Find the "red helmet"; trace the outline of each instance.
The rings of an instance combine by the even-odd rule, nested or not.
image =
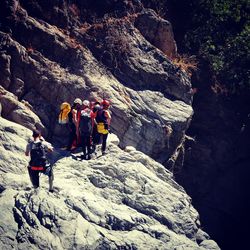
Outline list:
[[[105,107],[109,107],[110,106],[110,102],[107,100],[103,100],[101,103],[102,106]]]

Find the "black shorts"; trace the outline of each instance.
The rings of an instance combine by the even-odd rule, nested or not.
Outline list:
[[[31,182],[34,187],[35,188],[39,187],[40,183],[39,182],[39,173],[44,173],[42,174],[48,175],[49,178],[53,178],[53,171],[51,166],[44,168],[44,170],[32,170],[30,166],[28,167],[28,171],[30,178]]]

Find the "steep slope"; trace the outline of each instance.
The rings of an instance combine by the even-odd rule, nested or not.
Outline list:
[[[26,141],[32,132],[23,127],[0,117],[0,134],[1,144],[0,149],[2,157],[0,164],[1,192],[0,196],[1,206],[1,234],[0,243],[1,249],[42,249],[46,248],[55,249],[79,249],[83,248],[96,249],[176,249],[180,248],[191,249],[219,249],[214,241],[209,240],[209,236],[200,229],[198,214],[191,205],[191,200],[180,186],[172,180],[171,175],[164,167],[144,154],[130,147],[123,151],[117,146],[119,140],[113,135],[109,143],[109,154],[105,157],[99,157],[90,161],[78,161],[75,156],[64,155],[59,151],[55,151],[53,156],[56,192],[52,194],[47,191],[46,177],[41,175],[42,183],[40,190],[36,192],[30,188],[26,167],[28,158],[24,156],[24,149]]]
[[[86,19],[73,22],[76,17],[68,15],[74,25],[65,25],[62,29],[52,24],[52,15],[49,19],[41,16],[37,17],[33,7],[22,2],[16,1],[10,2],[6,0],[1,3],[1,9],[6,11],[1,14],[2,32],[0,32],[1,46],[0,64],[1,72],[1,84],[4,89],[17,96],[18,101],[22,101],[27,104],[40,119],[39,127],[44,127],[44,134],[55,140],[62,137],[66,130],[57,126],[57,117],[60,104],[64,101],[72,102],[76,97],[92,99],[100,99],[105,97],[111,100],[113,117],[112,128],[120,138],[122,147],[130,145],[166,163],[176,151],[176,149],[183,140],[185,131],[188,127],[193,113],[191,105],[192,98],[190,80],[186,74],[170,62],[166,55],[147,41],[134,25],[134,18],[139,18],[140,14],[123,13],[121,17],[102,18],[94,23],[85,23]],[[3,116],[14,121],[9,113],[8,102],[3,102]],[[168,124],[174,129],[170,141],[162,126]],[[156,13],[144,12],[143,19],[153,17],[160,22],[165,21],[156,17]],[[37,2],[40,8],[44,7],[42,3]],[[65,16],[68,9],[64,7],[61,11],[65,11]],[[36,126],[31,118],[32,122],[29,127]],[[20,119],[19,123],[23,124]]]

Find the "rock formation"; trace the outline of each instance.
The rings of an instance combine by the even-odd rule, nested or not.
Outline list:
[[[1,195],[0,197],[1,211],[0,219],[1,223],[0,233],[1,231],[0,245],[1,249],[45,249],[80,249],[84,248],[95,249],[174,249],[182,248],[189,249],[219,249],[216,243],[208,238],[210,237],[200,229],[198,214],[192,206],[190,197],[186,194],[182,187],[173,181],[171,173],[163,166],[141,152],[129,147],[124,151],[117,146],[119,142],[118,138],[111,135],[109,143],[109,154],[105,157],[98,157],[90,161],[77,161],[77,155],[65,155],[56,150],[53,155],[55,182],[55,193],[47,192],[48,185],[46,176],[41,176],[41,186],[39,191],[31,189],[26,168],[29,159],[23,155],[26,142],[31,134],[30,130],[4,119],[0,118],[1,159],[0,164]]]
[[[175,57],[177,54],[177,48],[173,33],[171,24],[166,20],[162,19],[158,16],[157,16],[155,12],[149,9],[150,10],[146,10],[139,15],[136,21],[135,25],[147,40],[162,51],[168,56],[171,57]]]
[[[60,130],[56,124],[60,104],[64,101],[73,102],[74,98],[100,98],[104,96],[112,101],[113,122],[111,127],[121,140],[121,146],[131,145],[155,158],[162,158],[165,162],[174,151],[188,126],[192,115],[191,101],[190,82],[186,74],[172,64],[162,52],[150,44],[133,25],[128,16],[120,18],[105,19],[101,23],[91,24],[87,30],[76,26],[71,37],[66,29],[61,29],[48,23],[32,17],[27,14],[30,10],[25,11],[19,3],[17,10],[13,16],[8,16],[3,21],[11,30],[11,34],[4,32],[0,33],[2,47],[1,52],[1,66],[3,70],[2,79],[2,86],[7,90],[15,94],[19,100],[29,104],[41,120],[43,125],[48,129],[50,136],[58,137]],[[170,146],[167,151],[165,146],[169,143],[161,126],[169,122],[175,132],[170,141]],[[161,135],[157,138],[151,135],[157,134]]]
[[[216,243],[209,239],[208,235],[200,229],[198,214],[191,204],[191,200],[182,187],[172,180],[172,176],[161,163],[171,168],[183,161],[185,134],[193,115],[191,86],[189,76],[170,61],[166,54],[176,53],[175,42],[173,38],[171,25],[149,10],[144,11],[139,1],[119,1],[111,0],[103,1],[99,9],[90,1],[78,1],[74,4],[69,1],[41,1],[5,0],[0,2],[0,101],[2,109],[0,121],[0,150],[1,154],[0,167],[0,177],[1,231],[0,248],[35,249],[79,249],[83,248],[94,249],[219,249]],[[56,178],[55,183],[56,192],[52,194],[46,191],[46,183],[42,183],[41,189],[36,193],[30,186],[26,171],[28,160],[24,155],[25,144],[31,133],[30,129],[37,127],[42,130],[47,139],[54,143],[62,143],[67,137],[64,126],[57,124],[60,104],[65,101],[72,103],[76,97],[92,100],[106,98],[111,101],[112,121],[111,129],[119,138],[110,142],[109,153],[106,158],[101,157],[90,161],[77,161],[77,155],[69,156],[57,148],[52,156]],[[155,35],[163,30],[167,35],[159,35],[155,41],[146,26],[143,30],[142,25],[148,22],[152,24],[151,30]]]
[[[46,130],[41,121],[39,117],[31,110],[32,108],[27,102],[23,101],[24,102],[19,102],[16,96],[11,93],[7,91],[1,86],[0,85],[1,107],[3,110],[2,116],[7,118],[7,119],[22,125],[32,130],[36,128],[40,130],[44,133],[46,134]]]

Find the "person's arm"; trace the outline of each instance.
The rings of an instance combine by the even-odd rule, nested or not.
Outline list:
[[[111,116],[108,110],[107,111],[106,109],[104,114],[107,119],[107,122],[109,126],[111,121]]]
[[[76,128],[76,134],[78,138],[79,135],[79,123],[78,114],[77,110],[73,109],[72,112],[72,120]]]
[[[51,152],[55,149],[53,147],[49,142],[45,141],[42,141],[42,143],[45,147],[46,151]]]
[[[77,128],[78,125],[77,112],[74,108],[72,111],[72,118],[73,122]]]
[[[29,152],[26,148],[25,155],[28,156],[29,156]]]
[[[30,143],[28,143],[26,147],[25,154],[27,156],[31,155],[30,154]]]
[[[47,150],[49,152],[53,152],[54,148],[51,146],[52,147],[48,147]]]
[[[90,114],[92,125],[93,128],[96,123],[95,119],[96,115],[92,110],[90,113]]]

